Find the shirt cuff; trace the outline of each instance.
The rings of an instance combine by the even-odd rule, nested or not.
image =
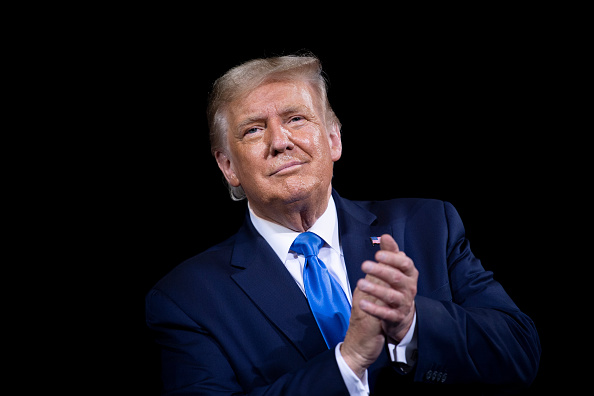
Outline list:
[[[368,396],[369,394],[368,375],[366,370],[363,376],[363,379],[359,379],[357,375],[352,371],[345,361],[340,352],[340,347],[342,344],[342,342],[335,347],[335,354],[339,369],[350,396]]]
[[[416,310],[413,317],[413,321],[408,331],[403,339],[396,345],[392,343],[388,343],[388,347],[390,354],[391,360],[411,367],[416,363],[417,355],[417,342],[416,319]]]

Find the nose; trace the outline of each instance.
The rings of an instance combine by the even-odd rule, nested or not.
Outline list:
[[[269,135],[270,139],[270,155],[275,156],[288,150],[292,150],[294,148],[294,144],[291,139],[291,132],[280,123],[278,122],[271,122],[268,126]]]

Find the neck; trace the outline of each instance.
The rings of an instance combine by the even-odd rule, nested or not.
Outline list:
[[[331,186],[327,192],[316,192],[304,199],[297,200],[292,202],[283,202],[259,204],[250,199],[250,207],[257,216],[264,219],[280,225],[297,232],[304,232],[311,228],[315,223],[326,211],[331,194]]]

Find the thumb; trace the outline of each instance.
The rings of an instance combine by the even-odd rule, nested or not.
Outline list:
[[[395,253],[399,252],[399,247],[397,243],[391,235],[387,234],[383,234],[381,237],[380,244],[380,249],[390,251]]]

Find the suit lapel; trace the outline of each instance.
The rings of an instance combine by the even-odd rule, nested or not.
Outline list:
[[[232,278],[269,320],[275,324],[287,337],[306,359],[311,359],[327,348],[323,338],[312,314],[306,298],[288,271],[268,243],[258,233],[253,226],[248,215],[244,224],[237,237],[231,264],[244,269],[232,275]]]
[[[370,237],[375,236],[380,236],[386,233],[394,236],[398,242],[399,238],[393,234],[392,228],[389,224],[383,225],[379,222],[376,215],[372,213],[351,201],[343,199],[333,190],[333,196],[337,208],[339,225],[340,237],[351,290],[355,290],[357,281],[366,275],[361,269],[362,263],[366,260],[375,260],[374,255],[379,249],[379,245],[373,245],[371,241]]]

